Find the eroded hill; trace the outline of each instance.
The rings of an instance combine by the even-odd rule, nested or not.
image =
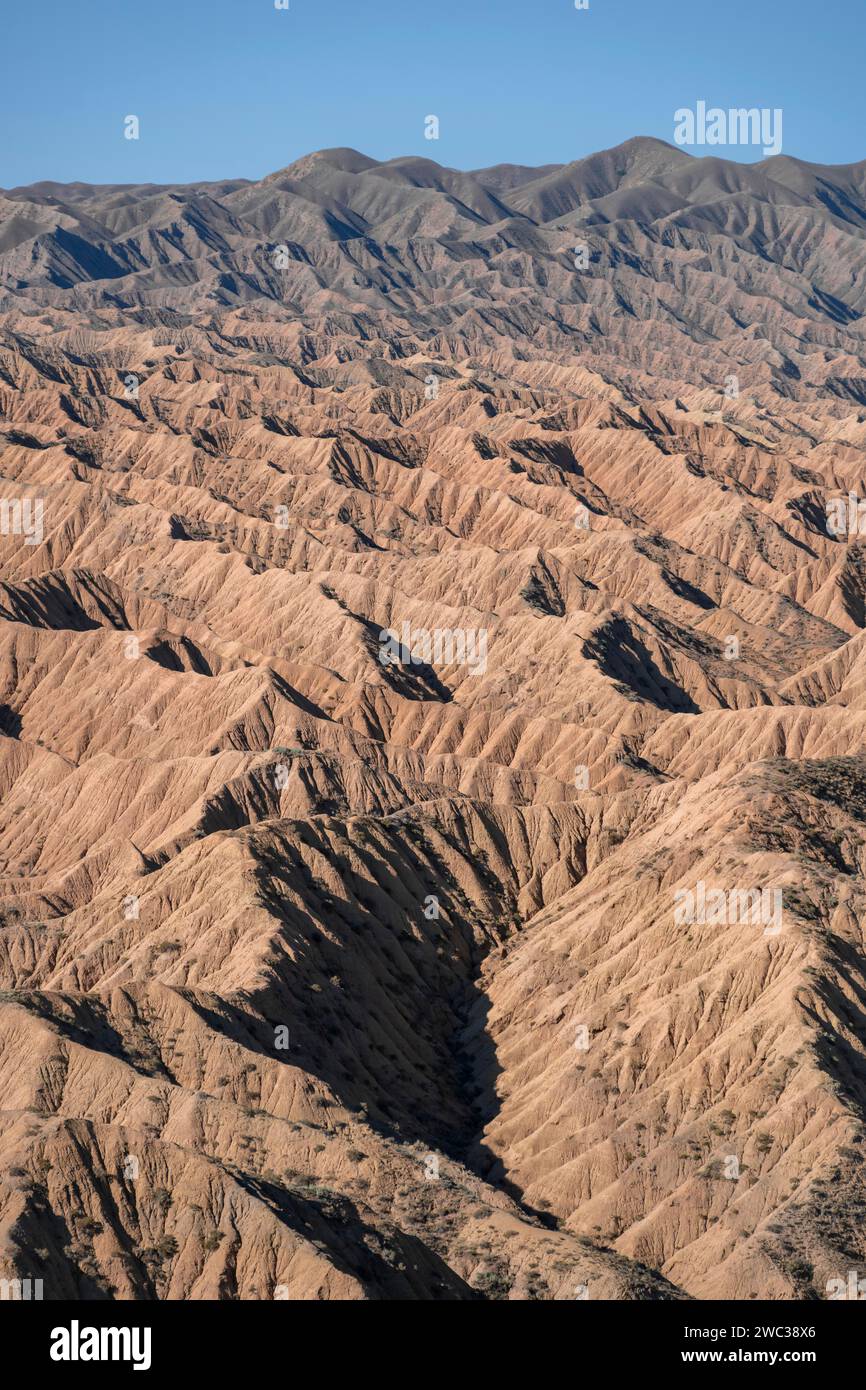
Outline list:
[[[157,188],[36,185],[0,199],[0,554],[0,910],[0,1276],[42,1278],[47,1298],[826,1298],[827,1281],[864,1268],[864,920],[866,575],[859,529],[828,526],[834,502],[863,494],[866,427],[863,328],[864,165],[825,170],[782,157],[744,168],[635,140],[564,169],[456,172],[417,159],[378,164],[349,150],[319,153],[260,183]],[[700,884],[725,894],[724,908],[681,920]]]

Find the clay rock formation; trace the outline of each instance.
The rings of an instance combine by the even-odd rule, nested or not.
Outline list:
[[[46,1299],[823,1299],[832,1280],[864,1268],[866,669],[864,248],[866,164],[823,168],[780,157],[745,167],[636,139],[573,165],[457,172],[417,158],[379,163],[348,149],[316,153],[263,180],[177,187],[38,184],[0,194],[0,1279],[42,1279]]]

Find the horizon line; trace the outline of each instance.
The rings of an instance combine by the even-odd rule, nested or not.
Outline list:
[[[783,158],[811,168],[832,169],[851,169],[866,164],[866,159],[836,163],[807,160],[783,151],[758,160],[737,159],[721,154],[694,154],[691,149],[651,135],[634,135],[614,145],[598,149],[570,160],[527,164],[505,159],[467,169],[442,163],[424,154],[409,153],[378,159],[352,146],[326,146],[308,151],[258,178],[241,175],[159,181],[149,180],[121,182],[117,181],[95,182],[85,179],[62,180],[45,177],[13,185],[0,185],[0,193],[9,193],[41,186],[107,188],[165,188],[214,185],[227,183],[254,184],[265,182],[304,160],[331,154],[346,154],[356,156],[379,168],[404,162],[423,162],[451,172],[474,176],[504,167],[553,172],[586,162],[601,155],[614,153],[635,144],[652,144],[664,147],[677,155],[698,162],[711,160],[746,168],[759,167]],[[732,146],[718,146],[725,149],[736,148]]]

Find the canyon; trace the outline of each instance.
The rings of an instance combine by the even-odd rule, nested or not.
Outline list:
[[[414,156],[381,162],[349,149],[319,151],[262,180],[169,186],[41,183],[0,192],[0,1278],[40,1280],[49,1299],[530,1300],[813,1299],[866,1270],[866,901],[866,560],[857,528],[834,524],[840,505],[866,497],[866,164],[819,166],[781,155],[740,165],[640,137],[572,164],[457,171]],[[677,913],[702,888],[782,903],[777,931],[754,912]]]

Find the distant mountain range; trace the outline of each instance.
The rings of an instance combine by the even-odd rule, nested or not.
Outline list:
[[[654,139],[638,138],[574,163],[533,168],[505,164],[464,174],[414,156],[380,163],[348,148],[316,152],[261,180],[157,186],[37,183],[0,194],[0,309],[53,307],[96,316],[95,322],[192,323],[217,332],[222,314],[235,310],[304,324],[314,333],[337,320],[356,340],[380,339],[399,355],[424,344],[470,354],[479,341],[497,340],[507,352],[532,344],[559,358],[590,352],[607,369],[718,386],[734,371],[750,389],[770,381],[781,394],[803,398],[816,390],[866,402],[863,313],[866,302],[866,163],[824,167],[780,155],[752,165],[698,157]]]

